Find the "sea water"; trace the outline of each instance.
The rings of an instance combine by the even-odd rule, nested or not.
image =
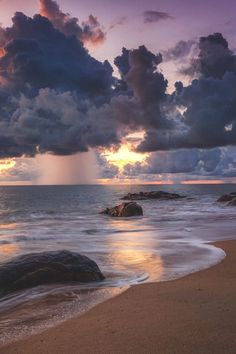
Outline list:
[[[217,263],[225,257],[224,251],[211,245],[210,242],[235,238],[236,216],[236,208],[227,206],[216,201],[219,196],[236,190],[236,186],[232,185],[173,185],[163,186],[147,185],[103,186],[99,185],[69,186],[38,186],[16,187],[0,187],[0,263],[19,255],[35,252],[62,250],[76,251],[89,257],[97,263],[107,279],[103,282],[83,285],[75,284],[61,284],[42,286],[12,294],[0,299],[0,345],[45,329],[84,312],[96,304],[120,293],[131,285],[146,282],[164,281],[178,278],[195,271],[206,268]],[[179,193],[188,197],[184,199],[164,201],[153,200],[139,201],[143,208],[144,216],[131,218],[113,218],[99,214],[102,209],[119,204],[126,193],[159,190]]]

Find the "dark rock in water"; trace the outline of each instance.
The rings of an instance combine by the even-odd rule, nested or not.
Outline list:
[[[121,205],[113,207],[114,208],[106,208],[103,212],[102,210],[101,214],[105,214],[114,217],[124,217],[141,216],[143,215],[143,211],[141,206],[138,204],[134,202],[129,202],[125,203],[122,203]]]
[[[48,284],[70,282],[79,282],[83,283],[103,280],[104,277],[96,263],[87,257],[74,252],[64,251],[54,251],[56,252],[35,253],[19,256],[9,261],[0,264],[0,294],[3,295],[12,292],[41,285]]]
[[[233,193],[226,194],[220,197],[217,201],[220,202],[231,202],[235,197],[236,199],[236,192],[231,192]]]
[[[232,206],[236,206],[236,196],[226,205]]]
[[[133,193],[129,193],[121,199],[124,200],[147,200],[151,199],[160,200],[172,200],[185,198],[186,197],[175,193],[170,193],[162,191],[154,191],[150,192],[145,192]]]

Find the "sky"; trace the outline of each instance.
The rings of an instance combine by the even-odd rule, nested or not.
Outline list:
[[[236,182],[236,71],[235,40],[236,23],[234,17],[236,3],[232,0],[221,1],[165,0],[128,1],[90,0],[83,1],[69,0],[26,0],[0,0],[0,7],[0,184],[151,183],[193,183],[204,181],[211,183]]]

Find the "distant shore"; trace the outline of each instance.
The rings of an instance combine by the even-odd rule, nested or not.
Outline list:
[[[159,283],[145,284],[134,286],[119,296],[97,306],[82,316],[67,321],[57,327],[48,330],[42,333],[0,348],[0,354],[74,354],[83,353],[90,354],[101,353],[105,354],[120,353],[130,353],[191,354],[196,353],[213,354],[236,353],[236,338],[235,334],[236,322],[236,241],[223,241],[214,244],[226,251],[227,257],[219,264],[209,269],[192,274],[177,280]]]

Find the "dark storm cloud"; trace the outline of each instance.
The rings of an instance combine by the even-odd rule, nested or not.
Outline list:
[[[146,138],[139,147],[139,151],[146,151],[165,150],[183,148],[212,148],[217,146],[236,145],[236,75],[232,73],[228,73],[221,79],[207,78],[203,78],[199,80],[194,80],[189,87],[183,87],[181,94],[177,97],[178,103],[186,109],[183,115],[183,126],[179,129],[175,129],[163,132],[155,131],[147,131]]]
[[[48,19],[39,15],[30,18],[21,13],[17,13],[13,18],[13,26],[2,30],[0,40],[4,49],[4,55],[0,59],[0,79],[1,83],[0,90],[0,157],[25,155],[32,156],[39,152],[51,152],[57,154],[69,154],[79,151],[84,151],[93,146],[103,146],[119,142],[117,133],[116,124],[108,116],[97,118],[95,111],[97,107],[109,101],[111,96],[114,79],[112,75],[112,68],[108,62],[101,63],[89,55],[82,43],[74,36],[67,36],[55,28]]]
[[[89,147],[103,146],[118,143],[117,132],[115,128],[114,122],[108,119],[107,112],[104,110],[99,111],[90,101],[86,102],[80,100],[76,95],[69,92],[61,93],[48,89],[41,89],[35,98],[27,98],[23,96],[19,99],[17,107],[11,118],[11,123],[9,130],[13,137],[15,142],[19,148],[26,149],[27,147],[32,150],[32,154],[39,153],[51,152],[58,155],[68,155],[80,151],[80,152],[87,151]]]
[[[22,13],[16,13],[12,20],[13,24],[8,28],[1,28],[0,39],[3,54],[0,58],[0,116],[0,156],[34,156],[38,153],[51,153],[61,155],[66,155],[86,151],[90,148],[103,147],[119,144],[121,138],[133,130],[169,128],[169,123],[162,111],[161,106],[166,99],[167,80],[157,69],[162,60],[161,54],[155,55],[142,46],[134,50],[124,49],[122,55],[115,60],[121,74],[121,80],[112,77],[112,66],[106,61],[102,63],[90,56],[79,37],[72,29],[74,23],[77,27],[77,22],[61,12],[57,3],[50,1],[42,1],[43,13],[47,12],[47,17],[40,15],[36,15],[32,18],[26,16]]]
[[[38,153],[50,152],[56,154],[64,155],[87,150],[92,147],[106,147],[110,145],[119,143],[119,137],[127,133],[132,129],[140,129],[144,127],[160,127],[166,123],[161,114],[159,105],[161,101],[165,99],[165,92],[167,84],[162,74],[156,71],[156,67],[161,61],[160,55],[154,55],[144,47],[129,52],[129,71],[122,77],[130,90],[130,94],[118,94],[112,88],[116,81],[112,76],[112,68],[108,62],[101,63],[90,56],[81,43],[75,36],[67,36],[55,29],[49,20],[39,15],[29,18],[18,12],[13,19],[13,26],[4,30],[3,42],[5,55],[0,59],[1,78],[4,83],[0,92],[0,99],[3,103],[0,109],[1,113],[1,137],[0,142],[1,156],[33,156]],[[143,79],[146,86],[141,85]]]
[[[156,71],[156,67],[162,62],[162,58],[160,54],[156,55],[147,50],[145,46],[141,46],[137,49],[129,51],[129,62],[130,68],[124,78],[127,83],[132,89],[135,95],[140,101],[144,106],[146,106],[151,103],[161,100],[164,98],[167,86],[167,81],[161,73]]]
[[[87,21],[83,21],[80,25],[78,18],[72,17],[68,14],[64,13],[60,8],[56,1],[52,0],[40,0],[41,9],[40,10],[41,15],[47,17],[51,21],[54,26],[67,36],[74,35],[84,43],[86,44],[93,45],[101,44],[105,41],[106,35],[100,24],[98,20],[94,15],[90,15]]]
[[[126,89],[131,91],[139,105],[140,109],[140,113],[144,118],[141,125],[144,128],[149,128],[153,127],[157,129],[162,129],[170,126],[170,122],[165,117],[161,109],[161,104],[165,102],[166,98],[166,91],[168,82],[160,71],[158,71],[158,65],[162,62],[162,58],[161,54],[154,54],[147,50],[146,46],[140,46],[138,49],[130,50],[123,48],[122,55],[117,57],[114,62],[118,68],[121,75],[120,87],[124,90]]]
[[[130,54],[130,50],[129,50],[124,47],[123,49],[122,47],[122,54],[114,59],[114,63],[117,67],[121,76],[121,78],[125,78],[123,77],[129,72],[130,68],[130,59],[129,61]]]
[[[165,12],[156,11],[150,10],[148,10],[143,13],[144,23],[153,23],[158,22],[164,20],[172,20],[175,18],[169,14]]]
[[[11,86],[20,87],[26,83],[35,88],[56,88],[66,90],[74,90],[83,92],[93,95],[102,94],[109,90],[112,78],[112,69],[108,62],[100,63],[90,56],[79,40],[72,36],[66,36],[53,27],[52,23],[44,17],[37,15],[32,18],[27,17],[22,13],[16,13],[13,19],[13,26],[5,29],[1,37],[1,41],[4,48],[5,55],[0,60],[0,73],[3,79]]]
[[[183,70],[183,74],[184,73],[191,76],[195,74],[205,77],[210,77],[220,79],[228,72],[236,73],[236,57],[232,51],[229,48],[227,40],[223,37],[221,33],[216,33],[205,37],[201,37],[199,43],[199,50],[200,52],[198,57],[192,61],[191,65]]]
[[[176,83],[176,91],[172,97],[175,105],[181,107],[184,111],[181,124],[176,125],[174,129],[163,132],[154,129],[146,131],[146,138],[137,149],[140,151],[147,151],[166,150],[184,148],[211,148],[219,146],[236,145],[236,57],[228,47],[227,41],[223,38],[221,34],[216,33],[207,37],[201,37],[199,45],[199,57],[192,62],[191,71],[199,77],[193,80],[189,86],[184,87],[182,83]]]

